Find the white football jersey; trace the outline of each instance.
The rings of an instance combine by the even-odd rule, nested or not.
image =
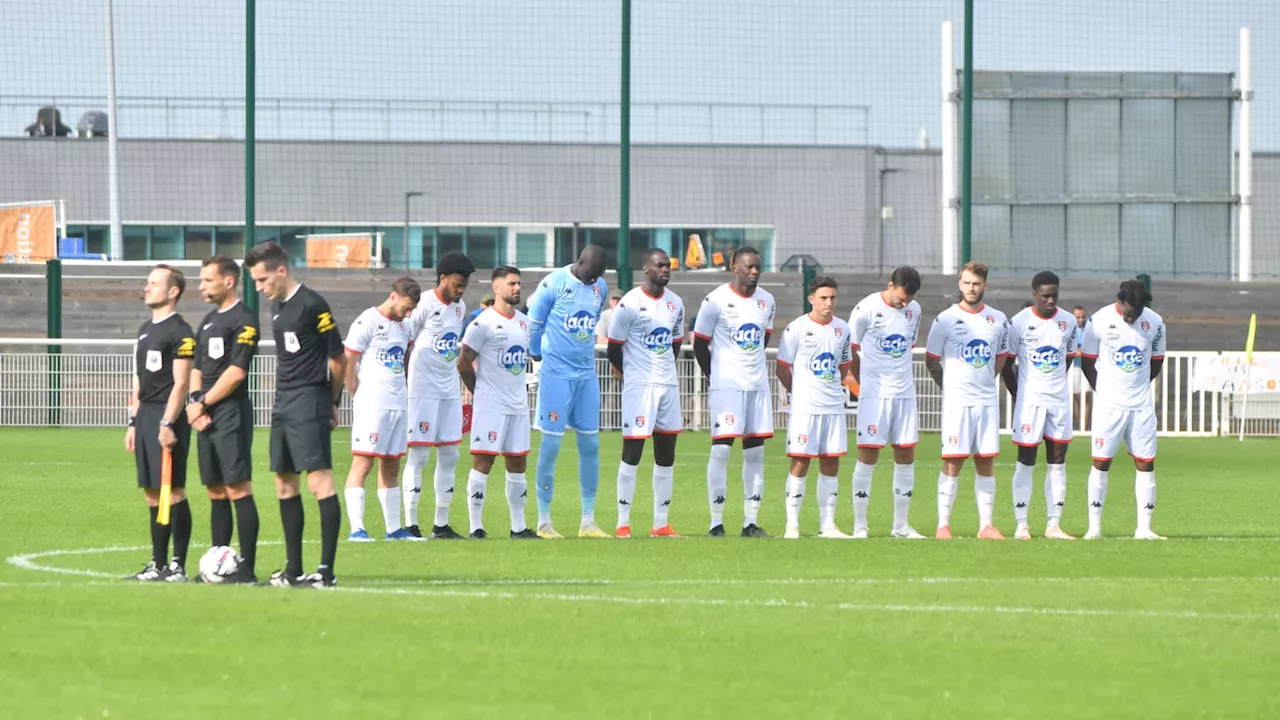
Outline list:
[[[695,322],[694,335],[710,341],[711,355],[711,389],[768,390],[765,345],[766,337],[772,330],[775,313],[774,297],[764,289],[757,288],[751,297],[740,296],[729,284],[725,284],[710,292],[702,303]]]
[[[477,363],[474,405],[487,411],[508,414],[528,413],[529,409],[525,375],[527,363],[530,334],[530,319],[517,310],[509,318],[490,306],[467,327],[462,344],[477,353]]]
[[[939,314],[931,327],[926,348],[927,354],[942,361],[944,380],[942,392],[942,408],[977,407],[994,407],[998,405],[998,385],[995,369],[997,358],[1001,356],[1009,357],[1007,337],[1007,318],[1000,310],[985,305],[977,312],[966,311],[956,304]]]
[[[1032,306],[1019,312],[1009,323],[1008,350],[1018,361],[1018,396],[1025,405],[1049,407],[1067,407],[1071,399],[1068,371],[1078,349],[1076,345],[1076,321],[1074,315],[1059,307],[1051,318],[1045,319],[1036,314]]]
[[[1164,323],[1161,316],[1147,307],[1132,326],[1126,323],[1116,303],[1096,312],[1085,328],[1082,350],[1084,356],[1096,359],[1097,383],[1095,397],[1095,403],[1118,409],[1140,409],[1153,407],[1154,399],[1151,390],[1150,368],[1152,360],[1164,358],[1166,344]]]
[[[676,359],[671,344],[684,338],[684,308],[682,300],[675,294],[665,289],[659,298],[650,297],[640,286],[628,292],[613,311],[608,330],[608,342],[623,344],[623,386],[640,385],[678,386]]]
[[[806,314],[794,320],[784,329],[779,342],[777,361],[792,367],[791,414],[820,414],[845,413],[846,394],[842,381],[843,372],[852,362],[851,332],[848,324],[839,318],[833,318],[825,324],[819,323]]]
[[[408,329],[403,321],[391,321],[375,307],[363,311],[352,324],[343,343],[347,349],[360,354],[357,375],[359,382],[354,402],[364,407],[403,410],[406,406],[406,373],[404,363],[409,341]]]
[[[456,364],[466,315],[465,303],[461,301],[449,304],[442,302],[436,289],[423,295],[418,306],[406,321],[414,347],[409,364],[409,396],[414,398],[457,399],[461,397],[460,382]]]
[[[865,297],[853,310],[850,320],[854,350],[862,352],[859,373],[860,397],[890,399],[915,397],[916,393],[914,378],[912,349],[916,346],[921,322],[920,304],[913,300],[901,309],[895,308],[886,302],[881,291]]]

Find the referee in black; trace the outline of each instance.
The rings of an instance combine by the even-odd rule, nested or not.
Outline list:
[[[195,345],[192,329],[175,310],[185,288],[185,279],[180,271],[166,265],[156,265],[148,274],[143,297],[153,316],[139,330],[135,354],[136,378],[130,400],[128,429],[125,438],[125,449],[135,454],[138,487],[143,488],[149,512],[153,550],[150,562],[132,578],[140,581],[185,582],[187,578],[184,567],[192,530],[192,514],[184,493],[191,428],[183,412]],[[158,523],[162,467],[162,452],[165,448],[172,452],[170,525]],[[173,541],[173,561],[167,559],[171,534]]]
[[[186,413],[188,421],[197,432],[199,471],[211,503],[212,546],[230,546],[233,532],[232,505],[239,527],[241,559],[237,582],[256,583],[255,564],[259,517],[252,491],[252,466],[251,455],[254,427],[254,412],[246,381],[257,346],[259,335],[257,317],[242,303],[237,291],[241,269],[233,259],[223,256],[214,256],[203,261],[200,273],[200,290],[204,300],[215,307],[202,320],[196,335],[196,351],[190,378],[190,392]]]
[[[270,437],[270,468],[275,474],[287,555],[286,569],[273,573],[269,584],[280,587],[330,587],[335,585],[334,564],[341,519],[341,506],[335,493],[332,470],[331,431],[336,425],[347,356],[337,324],[325,299],[290,276],[288,254],[277,243],[270,242],[253,246],[243,259],[259,292],[272,301],[273,334],[277,349],[276,387]],[[300,474],[306,471],[308,485],[319,504],[322,545],[318,572],[304,575],[302,559],[304,516],[299,490]]]

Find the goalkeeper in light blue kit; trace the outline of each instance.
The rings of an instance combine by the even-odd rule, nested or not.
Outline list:
[[[599,475],[599,438],[600,387],[595,361],[595,330],[607,293],[607,285],[602,276],[605,268],[605,252],[600,246],[588,245],[575,263],[554,271],[539,283],[529,302],[529,314],[531,321],[530,355],[541,362],[536,426],[542,433],[536,472],[539,538],[561,539],[552,526],[550,511],[554,488],[556,462],[566,428],[575,430],[579,454],[579,476],[582,498],[582,519],[578,537],[610,538],[596,525],[594,514]]]

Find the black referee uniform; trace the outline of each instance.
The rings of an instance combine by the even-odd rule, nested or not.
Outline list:
[[[173,364],[176,359],[193,359],[196,343],[191,328],[176,312],[158,322],[148,321],[139,330],[135,357],[139,405],[133,420],[137,486],[144,489],[157,490],[161,487],[162,450],[159,435],[168,401],[174,386]],[[191,534],[191,517],[188,503],[184,500],[171,506],[171,525],[160,525],[157,520],[157,508],[149,508],[153,546],[152,562],[157,569],[166,567],[171,530],[174,541],[173,565],[156,579],[185,579],[183,568]],[[170,424],[178,442],[172,449],[171,488],[185,488],[190,439],[190,428],[184,412],[180,411]]]
[[[229,395],[213,404],[205,403],[204,398],[230,367],[239,367],[248,373],[259,341],[257,318],[241,301],[230,308],[210,311],[202,321],[197,337],[197,354],[193,367],[201,372],[201,392],[193,393],[192,401],[204,403],[204,410],[211,424],[198,435],[198,454],[201,479],[206,487],[233,484],[252,480],[252,446],[254,427],[254,413],[246,377]],[[256,548],[260,524],[255,501],[251,494],[234,500],[235,515],[240,531],[240,581],[255,582]],[[233,529],[231,508],[234,501],[225,498],[211,500],[210,526],[213,546],[230,546]]]
[[[240,383],[230,395],[213,405],[205,405],[205,412],[212,422],[206,431],[198,433],[198,456],[202,483],[206,486],[225,485],[252,480],[251,452],[253,436],[253,409],[247,381]],[[193,399],[203,401],[203,395],[209,391],[227,369],[234,366],[248,372],[258,343],[259,334],[257,320],[242,302],[238,303],[224,312],[215,309],[204,317],[197,336],[197,353],[193,368],[200,371],[202,393]]]
[[[277,349],[276,389],[270,434],[270,469],[278,475],[332,469],[331,422],[333,407],[331,383],[343,380],[329,377],[328,361],[345,355],[341,334],[326,301],[310,288],[300,284],[290,298],[272,303],[273,334]],[[303,511],[300,496],[279,500],[288,561],[282,578],[273,577],[273,585],[279,580],[293,584],[303,576],[302,559]],[[322,546],[319,573],[326,585],[333,583],[333,566],[341,520],[340,505],[336,494],[319,500]]]

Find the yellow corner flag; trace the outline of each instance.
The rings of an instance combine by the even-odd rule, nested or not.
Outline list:
[[[1244,385],[1243,400],[1240,415],[1239,441],[1243,443],[1244,437],[1250,386],[1251,382],[1252,354],[1255,342],[1256,328],[1257,319],[1256,314],[1251,314],[1248,334],[1246,344],[1246,376]]]
[[[1245,351],[1246,353],[1246,364],[1251,366],[1252,360],[1252,354],[1255,342],[1257,319],[1256,313],[1251,315]]]

